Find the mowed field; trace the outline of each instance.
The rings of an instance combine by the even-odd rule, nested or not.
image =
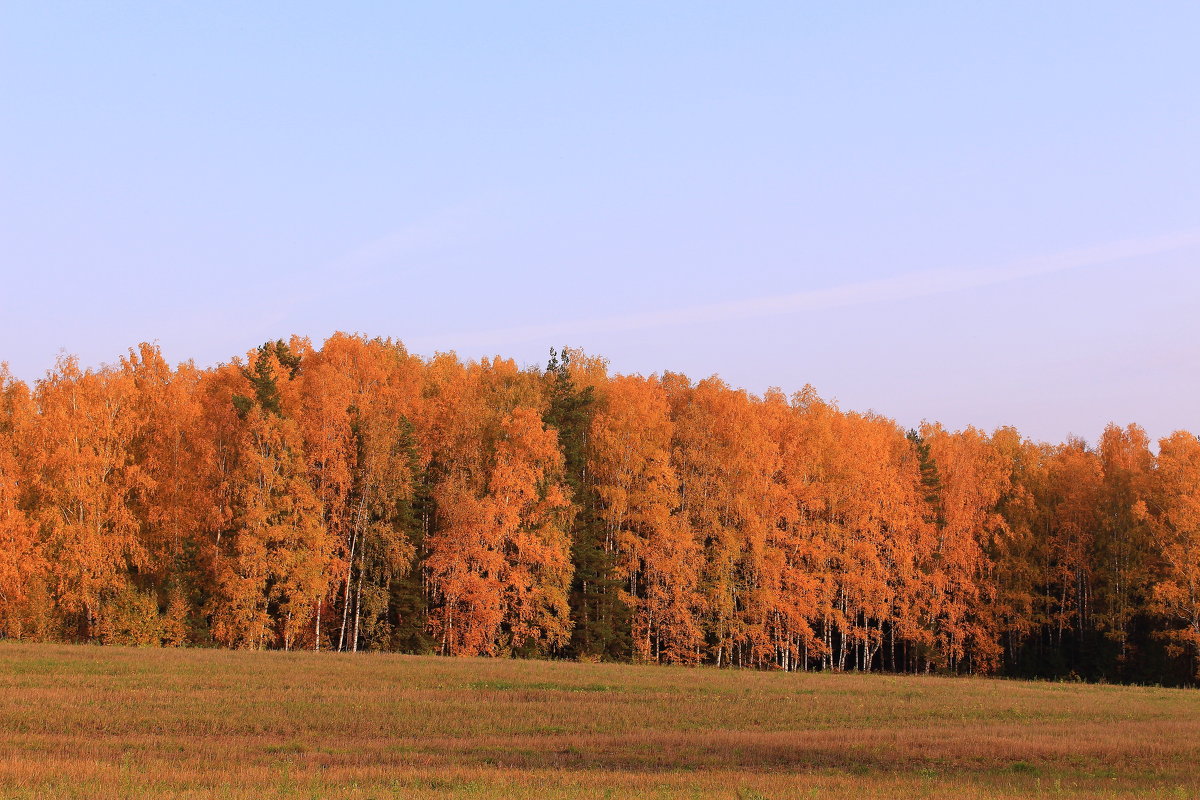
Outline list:
[[[614,798],[1115,797],[1200,797],[1200,691],[951,678],[837,674],[796,674],[641,666],[385,655],[137,649],[0,643],[0,796],[28,798],[239,798],[610,797]]]

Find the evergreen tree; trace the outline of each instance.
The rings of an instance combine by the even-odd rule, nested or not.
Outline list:
[[[547,425],[556,429],[565,464],[565,478],[572,491],[577,511],[571,530],[574,577],[571,588],[570,603],[574,628],[569,651],[577,658],[627,659],[631,653],[629,610],[620,597],[621,582],[616,576],[617,554],[597,513],[597,495],[588,470],[588,433],[597,402],[592,387],[577,388],[571,374],[569,350],[564,347],[559,353],[552,348],[546,374],[549,404],[543,418]]]
[[[402,418],[399,448],[408,464],[412,480],[411,494],[399,501],[396,517],[398,527],[405,532],[413,555],[411,568],[392,576],[389,586],[388,616],[390,623],[390,636],[386,649],[412,653],[434,653],[435,642],[428,629],[426,592],[422,578],[426,553],[425,540],[434,511],[429,470],[422,469],[412,423],[406,418]]]
[[[932,456],[930,445],[917,429],[910,429],[907,433],[906,437],[912,445],[918,459],[921,480],[921,484],[929,511],[928,521],[941,529],[945,524],[944,512],[942,508],[942,483],[936,459]]]

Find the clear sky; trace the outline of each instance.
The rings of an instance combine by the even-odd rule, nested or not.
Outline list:
[[[753,391],[812,385],[847,408],[879,411],[909,426],[929,417],[953,427],[1014,424],[1033,437],[1058,441],[1072,431],[1093,441],[1108,420],[1141,422],[1154,437],[1200,424],[1200,2],[1031,2],[1027,3],[165,3],[0,3],[0,355],[20,378],[38,378],[64,348],[90,365],[112,361],[140,340],[158,341],[169,359],[212,364],[291,332],[320,339],[337,329],[398,337],[420,354],[454,349],[466,358],[495,353],[543,364],[549,347],[568,344],[607,356],[616,372],[715,374]]]

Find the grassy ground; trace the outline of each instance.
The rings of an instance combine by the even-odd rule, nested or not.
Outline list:
[[[241,798],[608,797],[619,798],[1118,797],[1200,797],[1200,691],[1149,688],[845,674],[789,674],[701,669],[369,655],[152,650],[0,643],[0,796],[30,798]]]

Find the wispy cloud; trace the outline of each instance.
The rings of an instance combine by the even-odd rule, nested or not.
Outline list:
[[[352,318],[356,298],[372,292],[389,292],[388,286],[400,275],[409,276],[428,268],[429,255],[449,243],[462,240],[488,220],[483,200],[452,206],[411,221],[382,236],[359,244],[345,251],[336,258],[296,269],[290,274],[289,289],[275,295],[267,313],[260,313],[256,318],[256,337],[267,338],[278,335],[290,326],[295,328],[294,318],[305,308],[318,307]],[[263,287],[263,292],[271,292],[275,287]],[[357,330],[353,322],[349,329]]]
[[[1119,241],[1054,254],[990,268],[921,270],[881,279],[850,283],[832,287],[671,309],[649,311],[557,323],[529,325],[414,339],[408,343],[417,349],[428,347],[488,347],[538,340],[558,340],[592,334],[626,332],[685,325],[703,324],[857,306],[872,303],[891,303],[995,285],[1052,273],[1113,264],[1122,261],[1165,253],[1200,245],[1200,230],[1157,237]]]

